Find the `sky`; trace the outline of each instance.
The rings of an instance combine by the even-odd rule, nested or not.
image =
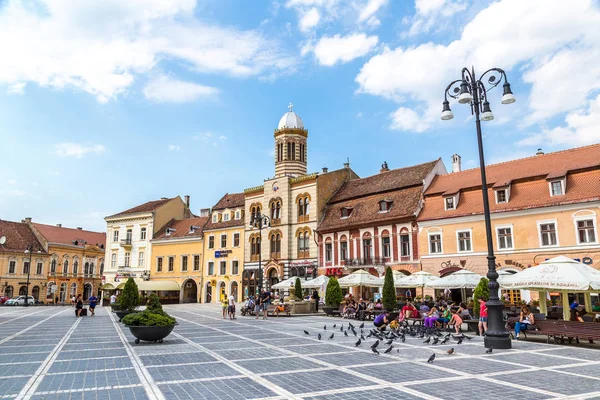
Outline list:
[[[104,0],[98,2],[75,0],[0,0],[0,219],[17,221],[30,216],[36,222],[105,231],[104,217],[156,198],[190,195],[193,213],[212,206],[224,195],[259,185],[274,174],[273,131],[290,102],[308,130],[308,170],[339,169],[347,159],[362,178],[377,173],[385,160],[392,169],[442,158],[449,171],[453,153],[461,155],[463,169],[479,166],[475,125],[469,107],[451,100],[454,120],[440,121],[445,87],[460,76],[463,67],[474,68],[477,76],[492,67],[504,68],[517,100],[513,105],[501,105],[502,86],[487,93],[495,119],[482,123],[486,165],[534,155],[539,147],[548,152],[600,142],[600,2],[588,0],[502,0],[494,2],[471,0],[286,0],[275,1],[191,0]]]

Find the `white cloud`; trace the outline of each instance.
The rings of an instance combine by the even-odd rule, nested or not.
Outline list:
[[[219,93],[218,89],[213,87],[205,86],[190,82],[181,81],[164,75],[161,75],[148,83],[143,90],[145,97],[150,100],[160,102],[180,103],[191,102],[201,99],[208,99],[216,97]]]
[[[529,101],[529,107],[533,110],[529,122],[538,122],[552,115],[571,110],[582,102],[592,89],[600,87],[600,55],[597,44],[600,39],[600,13],[595,3],[591,1],[565,2],[557,0],[550,6],[548,1],[501,0],[481,11],[465,26],[459,39],[444,45],[426,43],[411,47],[385,48],[383,52],[371,58],[363,67],[356,78],[360,92],[381,96],[399,103],[410,102],[425,106],[421,114],[422,122],[430,125],[439,120],[444,89],[449,82],[460,77],[461,67],[474,65],[480,73],[489,68],[497,66],[505,69],[520,103]],[[523,90],[515,85],[516,76],[522,69],[524,81],[533,85],[529,100],[518,96]],[[500,106],[501,87],[490,93],[494,104]],[[572,94],[576,100],[556,101],[552,100],[566,98]],[[519,21],[519,28],[515,29],[514,21]],[[571,69],[566,69],[570,57]],[[392,124],[400,129],[403,124]],[[582,60],[582,66],[577,66],[578,60]],[[565,54],[571,50],[577,54]]]
[[[423,132],[429,128],[429,124],[422,120],[422,119],[416,112],[409,108],[401,107],[391,114],[392,122],[390,127],[394,129],[406,131],[412,131],[420,133]]]
[[[5,84],[13,91],[22,89],[21,85],[29,82],[56,89],[75,88],[96,96],[99,101],[105,102],[127,92],[137,77],[152,70],[162,58],[176,59],[195,71],[202,73],[222,73],[240,77],[270,75],[293,72],[297,60],[278,41],[268,38],[258,31],[210,25],[195,18],[196,0],[104,0],[100,3],[75,0],[41,0],[35,3],[10,0],[0,8],[0,38],[14,38],[10,40],[0,40],[0,84]]]
[[[311,30],[316,27],[319,22],[321,18],[318,9],[313,7],[305,12],[303,14],[299,21],[299,29],[303,32],[307,32]]]
[[[342,37],[339,34],[332,37],[325,37],[321,38],[314,48],[314,52],[319,64],[327,66],[332,66],[338,63],[345,63],[351,61],[356,58],[363,56],[370,52],[378,43],[378,36],[368,36],[363,33],[355,33]]]
[[[363,114],[362,112],[358,112],[355,116],[355,118],[359,118],[357,119],[363,118]]]
[[[375,15],[379,9],[386,6],[389,0],[369,0],[366,4],[360,11],[358,19],[358,23],[365,23],[370,26],[376,26],[380,25],[380,21]]]
[[[209,132],[204,132],[193,136],[193,140],[201,140],[205,141],[210,139],[214,136],[213,133]]]
[[[597,143],[600,142],[600,111],[600,94],[594,99],[590,100],[585,108],[568,113],[565,119],[566,125],[553,128],[554,129],[544,129],[541,133],[530,136],[516,143],[521,146],[528,146],[547,145],[554,146],[567,145],[571,147]]]
[[[175,145],[172,144],[168,145],[168,150],[171,151],[178,151],[182,148],[178,145]]]
[[[442,27],[445,25],[440,21],[450,17],[458,12],[466,9],[468,4],[467,0],[415,0],[416,13],[411,20],[411,25],[408,32],[404,35],[411,36],[429,32],[434,27]]]
[[[222,141],[228,140],[227,139],[227,137],[223,135],[220,135],[218,139]]]
[[[97,154],[101,154],[105,152],[105,147],[101,145],[86,145],[74,143],[61,143],[54,145],[53,153],[60,157],[70,157],[81,158],[85,155],[89,153]]]
[[[11,189],[7,191],[7,194],[10,196],[19,197],[24,196],[28,193],[24,191],[17,189]]]
[[[8,91],[7,89],[8,94],[16,94],[20,95],[24,94],[26,83],[22,82],[17,82],[8,86]]]
[[[13,179],[9,179],[11,180],[8,180],[8,183],[12,185],[16,184],[17,182],[17,181]]]

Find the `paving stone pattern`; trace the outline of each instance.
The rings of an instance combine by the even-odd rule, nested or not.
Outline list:
[[[164,343],[134,343],[134,338],[107,308],[98,308],[95,317],[76,318],[71,307],[0,307],[0,399],[136,399],[260,399],[264,400],[309,399],[353,400],[360,399],[600,399],[600,379],[595,372],[600,366],[599,350],[570,345],[560,346],[513,340],[513,349],[486,354],[482,340],[477,337],[458,346],[455,342],[435,346],[424,344],[422,339],[408,338],[405,343],[396,342],[390,354],[382,354],[388,346],[380,343],[380,356],[371,352],[370,346],[375,340],[368,339],[356,348],[357,338],[351,333],[347,338],[339,330],[340,326],[348,327],[348,320],[316,316],[270,318],[265,320],[242,316],[234,321],[221,319],[219,306],[186,304],[165,306],[166,310],[178,319],[179,324]],[[437,358],[431,365],[425,362],[433,352]],[[457,350],[455,356],[445,354],[452,346]]]

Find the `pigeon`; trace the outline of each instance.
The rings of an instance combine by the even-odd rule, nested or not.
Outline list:
[[[324,329],[325,331],[327,328],[325,324]]]
[[[386,349],[384,353],[390,353],[392,350],[394,346],[391,346],[387,349]]]
[[[319,332],[318,336],[318,340],[321,340],[321,335]]]
[[[379,345],[380,341],[378,339],[371,347],[371,348],[375,348]]]
[[[426,339],[423,343],[429,344],[431,341],[431,337],[428,337],[427,340]]]
[[[429,363],[433,363],[433,362],[435,358],[435,353],[433,354],[428,358],[427,362]]]
[[[360,324],[362,325],[359,326],[360,329],[364,328],[364,322]]]
[[[373,334],[371,331],[366,338],[371,338],[369,337],[373,336]]]
[[[333,339],[334,337],[334,333],[332,333],[330,337],[329,338],[329,339]]]
[[[304,330],[304,332],[306,335],[310,335],[310,333],[308,331]]]
[[[353,333],[356,338],[357,336],[357,332],[353,329],[352,328],[352,333]]]
[[[380,354],[376,348],[372,348],[373,353],[380,355],[378,354]]]
[[[452,349],[447,350],[447,354],[451,355],[454,354],[455,351],[454,348],[450,348]]]
[[[440,343],[442,345],[446,343],[449,339],[448,337],[444,338]]]
[[[336,328],[336,324],[335,325],[334,323],[333,328]]]
[[[434,345],[438,344],[439,340],[439,339],[436,335],[436,338],[435,336],[432,344]]]
[[[400,353],[400,349],[397,349],[397,353]]]
[[[340,332],[343,332],[343,324],[340,328]]]
[[[404,343],[406,339],[405,336],[402,336],[401,338],[401,342],[403,342]]]
[[[361,333],[360,339],[362,340],[366,340],[366,339]]]
[[[486,350],[486,354],[490,354],[492,353],[493,349],[491,346],[490,348]]]
[[[463,336],[462,337],[470,341],[472,338],[473,337],[467,336],[463,334]]]
[[[351,329],[352,329],[355,327],[349,322],[348,324]]]
[[[386,341],[386,345],[391,345],[393,343],[393,339],[390,339],[387,343]]]
[[[462,343],[463,339],[461,338],[459,338],[457,342],[458,345]]]
[[[344,336],[346,336],[347,338],[348,334],[347,331],[344,331]]]
[[[357,347],[362,343],[361,339],[359,339],[355,344],[356,348]]]

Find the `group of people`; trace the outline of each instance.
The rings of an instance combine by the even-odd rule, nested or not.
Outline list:
[[[246,301],[244,308],[247,311],[253,310],[255,315],[255,319],[259,319],[261,311],[263,315],[262,319],[265,320],[267,319],[267,310],[273,299],[273,295],[268,291],[264,290],[260,293],[255,296],[250,295]],[[285,310],[283,303],[282,303],[276,307],[274,311],[277,315]]]
[[[424,326],[430,328],[448,326],[453,326],[458,335],[460,328],[463,323],[463,319],[471,319],[470,314],[465,303],[460,303],[457,308],[452,302],[448,303],[443,302],[431,303],[422,302],[417,309],[413,302],[408,301],[402,309],[399,319],[401,321],[407,318],[422,318]],[[483,301],[483,311],[485,315],[485,321],[480,320],[480,333],[483,334],[482,329],[487,329],[487,326],[483,327],[484,324],[487,325],[487,309]]]
[[[235,303],[235,291],[234,289],[228,297],[223,289],[221,296],[222,313],[223,319],[227,319],[227,314],[231,320],[237,319],[235,317],[236,308]]]
[[[82,294],[78,294],[77,296],[73,296],[71,300],[73,306],[76,310],[76,316],[79,317],[84,313],[83,298]],[[95,316],[95,308],[97,304],[98,298],[94,294],[88,298],[89,304],[89,308],[91,316]]]
[[[351,296],[346,299],[346,303],[343,309],[341,314],[342,318],[354,318],[358,313],[362,311],[365,315],[369,315],[371,313],[375,310],[383,310],[383,305],[379,299],[375,302],[369,301],[371,300],[366,301],[360,297],[357,303]]]

